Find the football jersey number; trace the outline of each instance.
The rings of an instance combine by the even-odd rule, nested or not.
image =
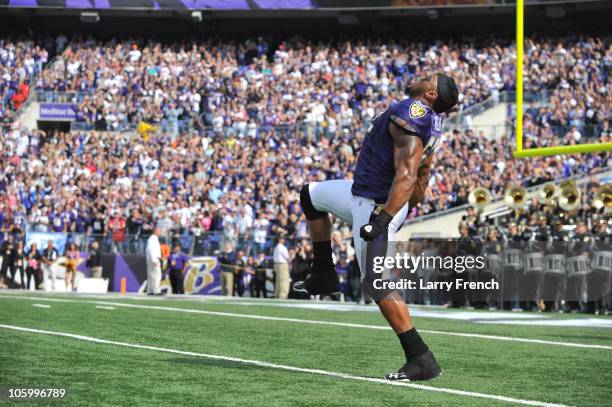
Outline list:
[[[371,120],[367,130],[367,134],[365,135],[369,134],[374,126],[374,124],[377,120],[378,119],[386,112],[384,111],[378,114]]]
[[[438,146],[440,142],[441,136],[439,135],[437,136],[431,136],[426,146],[424,147],[422,161],[421,159],[421,164],[430,156],[436,151]]]

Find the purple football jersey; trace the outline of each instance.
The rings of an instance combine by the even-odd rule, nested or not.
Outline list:
[[[352,191],[353,195],[374,199],[378,203],[385,203],[395,175],[394,158],[394,144],[388,128],[391,122],[411,133],[415,134],[423,143],[424,151],[421,164],[435,152],[441,138],[443,118],[426,105],[417,100],[409,98],[393,104],[384,112],[374,119],[363,141],[362,146],[355,169]]]

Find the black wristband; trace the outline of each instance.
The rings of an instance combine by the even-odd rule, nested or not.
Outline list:
[[[374,222],[379,225],[381,226],[388,227],[388,226],[393,219],[393,216],[388,213],[383,209],[382,208],[376,217]]]

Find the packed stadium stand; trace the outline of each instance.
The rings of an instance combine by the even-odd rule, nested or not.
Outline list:
[[[92,239],[102,242],[105,251],[140,252],[154,227],[162,228],[163,236],[192,254],[215,254],[228,242],[249,254],[270,253],[274,236],[287,236],[291,246],[308,256],[306,223],[300,211],[298,191],[302,184],[318,180],[350,177],[369,122],[392,101],[402,99],[407,85],[416,78],[442,71],[454,76],[460,87],[460,105],[449,117],[444,143],[438,153],[427,192],[421,204],[410,213],[408,221],[464,206],[469,203],[469,194],[478,187],[487,188],[495,201],[503,198],[509,186],[533,187],[548,181],[588,177],[610,169],[610,152],[512,160],[514,112],[509,107],[502,138],[483,128],[471,128],[466,112],[477,105],[513,98],[516,51],[513,41],[502,37],[468,35],[433,42],[418,38],[358,37],[328,40],[303,36],[251,36],[246,39],[212,36],[172,39],[126,35],[107,39],[79,33],[35,36],[13,33],[0,39],[0,86],[3,148],[0,160],[0,245],[30,230],[66,233],[84,249]],[[527,109],[524,115],[525,147],[612,141],[610,126],[612,48],[609,35],[533,35],[527,41],[525,51]],[[527,213],[519,208],[484,225],[468,212],[461,226],[469,227],[469,233],[486,239],[492,227],[509,236],[516,222],[527,240],[539,233],[542,216],[550,232],[560,222],[572,227],[584,222],[592,235],[606,235],[607,215],[590,205],[597,192],[582,193],[580,205],[570,217],[533,203]],[[39,128],[27,128],[19,121],[28,101],[70,104],[74,119],[68,128],[41,122]],[[349,229],[337,222],[338,257],[351,257]]]
[[[541,406],[612,406],[612,259],[612,0],[0,0],[0,403],[21,399],[24,405],[125,406],[315,406],[488,406],[506,404]]]
[[[19,186],[20,205],[15,212],[29,213],[45,198],[43,190],[59,194],[73,182],[88,202],[97,202],[104,185],[114,185],[110,200],[104,200],[107,219],[119,208],[141,210],[157,206],[133,199],[142,193],[142,182],[161,175],[161,206],[173,205],[182,213],[180,227],[188,229],[195,224],[196,202],[213,215],[218,211],[211,204],[239,213],[246,206],[251,219],[260,208],[273,217],[295,211],[295,199],[281,204],[267,203],[265,197],[279,193],[282,185],[290,190],[317,177],[348,177],[368,122],[391,101],[400,99],[411,78],[441,70],[454,73],[462,91],[460,110],[513,87],[512,46],[500,44],[482,48],[464,41],[426,47],[421,43],[389,43],[377,41],[325,44],[295,39],[271,41],[263,38],[238,43],[209,39],[204,44],[190,41],[168,45],[130,40],[101,43],[91,39],[57,37],[55,41],[57,57],[41,70],[46,58],[38,46],[31,52],[23,41],[4,45],[8,72],[2,77],[8,106],[21,107],[14,101],[20,87],[33,85],[42,101],[78,101],[77,121],[85,121],[96,132],[46,133],[19,129],[6,130],[5,156],[26,158],[33,154],[43,160],[19,162],[18,170],[53,169],[44,146],[60,152],[61,170],[45,179],[32,178]],[[529,92],[549,92],[551,102],[538,107],[535,101],[527,111],[527,139],[541,145],[563,142],[579,142],[584,131],[604,141],[609,140],[609,82],[606,77],[611,55],[601,38],[568,38],[529,42],[527,64],[534,73],[526,85]],[[418,213],[425,214],[467,203],[467,194],[478,185],[489,188],[499,197],[507,184],[549,180],[580,174],[608,165],[604,155],[510,161],[511,143],[489,138],[484,129],[476,133],[470,129],[449,131],[446,148],[441,150],[429,191]],[[152,141],[114,131],[132,129],[142,121],[161,128]],[[51,220],[70,216],[59,198],[48,214]],[[241,191],[241,202],[234,202],[218,190]],[[30,182],[43,182],[37,194]],[[71,220],[54,229],[70,228]],[[568,129],[567,134],[558,134],[559,128]]]

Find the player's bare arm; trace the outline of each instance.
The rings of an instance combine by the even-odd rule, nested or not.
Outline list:
[[[391,215],[395,215],[409,200],[413,195],[416,190],[419,172],[419,166],[423,153],[423,145],[420,139],[413,133],[408,132],[393,123],[389,123],[389,130],[394,142],[394,160],[396,172],[391,188],[388,199],[383,210]]]
[[[417,179],[414,190],[410,198],[409,202],[410,208],[416,207],[421,201],[426,191],[428,186],[431,173],[431,167],[433,160],[433,156],[429,156],[422,165],[421,164],[418,170]]]
[[[369,223],[363,226],[360,231],[361,237],[367,241],[375,240],[378,236],[387,231],[389,224],[393,218],[406,204],[414,193],[418,178],[419,165],[423,155],[423,145],[420,139],[413,133],[409,132],[402,128],[391,122],[389,125],[389,132],[393,140],[394,148],[394,158],[395,174],[386,204],[382,210],[374,212]]]

